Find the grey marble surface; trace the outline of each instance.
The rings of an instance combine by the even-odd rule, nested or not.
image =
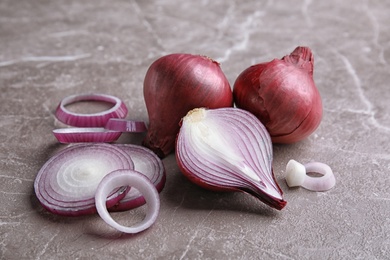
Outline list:
[[[390,61],[390,1],[317,1],[303,0],[281,1],[176,1],[88,0],[84,1],[2,0],[0,4],[0,199],[0,259],[388,259],[390,251],[390,144],[390,93],[389,89]],[[173,155],[163,160],[167,171],[167,184],[161,195],[161,211],[156,223],[149,230],[134,236],[124,235],[111,229],[96,215],[74,218],[56,216],[47,212],[39,205],[33,190],[34,179],[40,168],[52,154],[62,147],[50,132],[58,126],[53,114],[58,102],[68,95],[89,92],[112,94],[124,100],[133,119],[148,120],[142,94],[142,82],[148,66],[156,59],[165,54],[179,52],[207,55],[219,61],[231,84],[242,70],[253,64],[283,57],[299,45],[311,46],[315,56],[315,81],[323,99],[324,117],[319,129],[307,139],[294,145],[274,145],[274,171],[288,204],[281,212],[273,210],[247,195],[239,193],[215,193],[203,190],[188,182],[178,169]],[[304,163],[311,161],[325,162],[333,168],[337,181],[335,188],[327,192],[317,193],[301,189],[289,189],[284,180],[284,166],[292,158]],[[128,224],[142,217],[143,208],[134,211],[115,214],[117,220]],[[142,136],[124,134],[118,142],[140,143]]]

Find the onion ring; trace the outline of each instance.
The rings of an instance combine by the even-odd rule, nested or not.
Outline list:
[[[129,233],[134,234],[143,231],[151,226],[157,218],[160,206],[160,201],[158,191],[148,178],[141,173],[133,170],[116,170],[105,176],[98,185],[95,196],[95,203],[97,211],[100,216],[107,224],[116,229],[125,233]],[[137,189],[143,196],[148,206],[146,216],[142,221],[130,227],[123,226],[114,220],[109,213],[107,209],[106,202],[107,196],[115,189],[124,185],[128,185]]]
[[[326,164],[318,162],[311,162],[304,165],[294,160],[290,160],[286,167],[286,182],[289,187],[295,187],[300,186],[308,190],[315,191],[325,191],[329,190],[334,187],[336,182],[332,169]],[[317,173],[323,175],[319,177],[314,177],[306,174],[308,173]]]
[[[104,127],[110,118],[124,118],[127,114],[128,110],[125,104],[118,98],[114,96],[103,94],[83,94],[79,95],[72,95],[65,98],[61,101],[56,110],[55,114],[58,120],[68,125],[80,127]],[[69,111],[65,106],[74,103],[78,102],[81,101],[101,101],[111,103],[115,105],[111,108],[102,112],[94,113],[82,114]]]
[[[105,129],[123,132],[126,132],[139,133],[147,131],[147,126],[146,128],[145,122],[139,121],[135,121],[117,118],[110,118],[105,126]]]
[[[113,142],[117,140],[121,136],[122,132],[108,130],[104,128],[98,127],[78,127],[74,128],[72,127],[70,128],[65,128],[55,129],[52,131],[54,135],[60,143],[67,143],[90,142]]]

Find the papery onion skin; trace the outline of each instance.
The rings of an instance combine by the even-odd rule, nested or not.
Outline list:
[[[253,65],[242,72],[235,81],[233,88],[234,101],[237,107],[244,109],[252,113],[265,125],[271,136],[273,143],[294,143],[303,140],[315,131],[318,127],[322,118],[322,101],[313,79],[314,57],[309,47],[297,47],[291,54],[286,56],[281,59],[275,59],[269,62]]]
[[[151,149],[161,158],[163,158],[174,150],[176,136],[179,131],[179,123],[182,117],[184,117],[188,111],[197,107],[217,108],[222,107],[229,107],[233,106],[233,99],[231,87],[226,77],[220,67],[219,63],[205,56],[179,53],[175,53],[161,57],[151,64],[146,74],[144,82],[144,96],[149,118],[149,123],[147,135],[143,141],[143,145]]]

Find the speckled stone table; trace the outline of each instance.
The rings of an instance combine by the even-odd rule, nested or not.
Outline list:
[[[390,254],[390,101],[389,77],[390,73],[390,1],[313,1],[307,0],[277,1],[172,1],[121,1],[88,0],[84,1],[2,0],[0,4],[0,197],[1,204],[0,225],[0,259],[387,259]],[[164,54],[182,52],[207,55],[219,61],[231,84],[242,70],[251,65],[287,55],[298,45],[310,46],[315,56],[315,81],[323,99],[324,115],[320,127],[308,139],[293,145],[274,145],[274,171],[288,204],[282,211],[273,210],[248,195],[241,193],[216,193],[204,190],[192,184],[180,173],[173,154],[163,160],[167,173],[167,183],[161,194],[161,211],[156,223],[146,231],[135,236],[121,234],[110,228],[96,215],[74,218],[61,217],[49,213],[40,206],[34,194],[33,183],[38,170],[52,154],[63,146],[56,141],[51,131],[58,126],[53,114],[58,102],[67,95],[90,92],[111,94],[122,98],[130,110],[129,117],[147,121],[147,115],[142,92],[143,79],[149,64]],[[301,162],[318,161],[325,162],[333,168],[337,181],[336,187],[327,192],[318,193],[300,189],[288,189],[284,179],[285,164],[292,158]],[[115,214],[117,221],[128,224],[143,217],[144,207],[134,211]],[[124,134],[118,142],[139,144],[144,136]]]

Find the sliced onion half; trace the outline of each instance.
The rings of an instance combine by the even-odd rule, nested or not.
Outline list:
[[[113,142],[117,140],[121,136],[122,132],[108,130],[104,128],[100,127],[77,127],[73,128],[62,128],[53,130],[53,133],[59,142],[64,143],[92,142]]]
[[[220,191],[241,191],[249,193],[270,206],[280,210],[287,204],[282,195],[283,193],[275,179],[272,166],[272,145],[270,137],[266,129],[258,119],[249,112],[235,108],[226,108],[212,109],[198,108],[190,111],[183,119],[176,143],[176,157],[179,167],[184,175],[188,177],[191,181],[205,188]]]
[[[58,120],[66,124],[71,126],[84,127],[104,127],[110,118],[125,118],[127,114],[128,110],[125,104],[118,98],[114,96],[103,94],[82,94],[80,95],[72,95],[65,98],[61,101],[56,110],[55,114]],[[69,111],[66,106],[73,103],[79,102],[81,101],[97,101],[106,102],[114,104],[113,107],[105,111],[97,113],[82,114]]]
[[[96,209],[94,200],[96,189],[103,177],[114,170],[123,169],[134,169],[134,164],[129,155],[121,149],[110,144],[98,143],[92,144],[76,144],[66,148],[49,159],[43,166],[38,173],[34,183],[34,189],[37,197],[44,208],[53,213],[61,215],[75,216],[95,213]],[[108,207],[112,207],[114,205],[125,196],[129,189],[128,187],[119,187],[108,194],[106,202]]]
[[[149,149],[141,146],[129,144],[115,144],[115,146],[120,148],[127,153],[131,157],[134,164],[134,170],[139,172],[146,176],[155,187],[159,193],[161,192],[165,184],[166,179],[166,175],[164,166],[160,158],[154,153]],[[145,204],[145,199],[143,195],[136,189],[131,189],[124,198],[120,200],[116,205],[108,209],[111,211],[119,211],[131,209]]]

